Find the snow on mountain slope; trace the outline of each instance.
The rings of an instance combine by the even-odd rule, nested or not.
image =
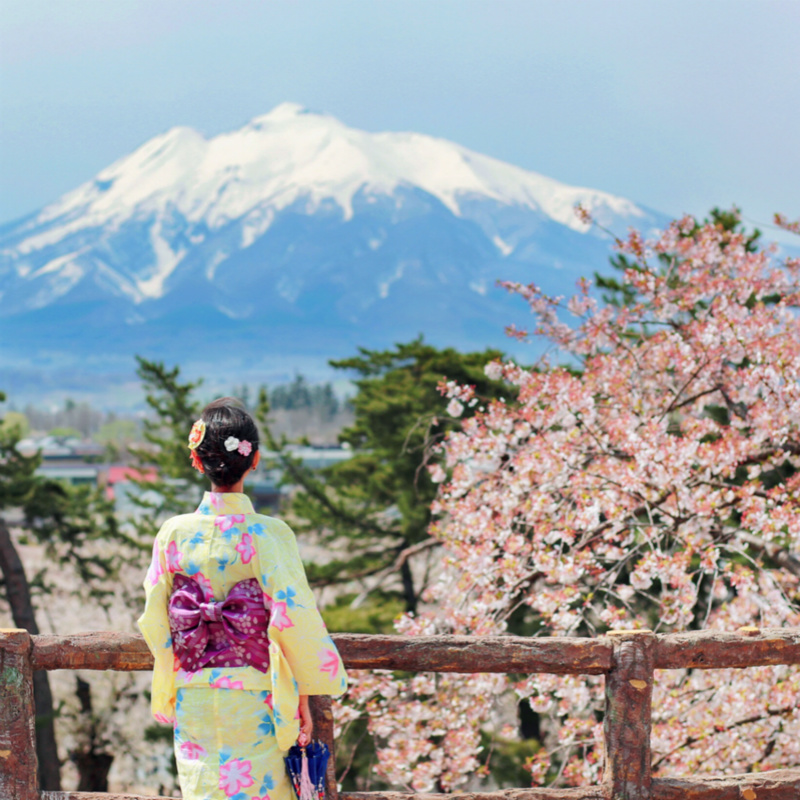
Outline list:
[[[477,153],[447,141],[414,133],[369,133],[349,128],[331,116],[310,113],[295,104],[284,103],[240,129],[207,140],[191,128],[177,127],[153,138],[26,222],[16,233],[20,238],[14,248],[19,256],[38,251],[84,229],[116,226],[132,216],[178,212],[190,223],[203,223],[212,231],[256,211],[249,235],[264,233],[275,213],[302,199],[311,213],[324,201],[334,201],[350,219],[354,194],[391,195],[399,186],[416,187],[438,199],[456,215],[462,215],[462,201],[468,197],[482,197],[501,205],[528,208],[574,230],[585,230],[572,209],[580,201],[605,225],[620,217],[643,220],[647,214],[630,201],[596,190],[576,188]],[[156,297],[163,284],[151,276],[142,288],[143,297]],[[167,265],[175,259],[174,253],[166,256]]]
[[[358,346],[380,347],[424,333],[432,342],[466,348],[505,347],[504,326],[524,313],[520,301],[495,288],[499,278],[537,282],[553,294],[570,293],[577,277],[603,269],[608,257],[609,237],[580,223],[572,208],[580,202],[605,226],[623,234],[630,224],[648,230],[664,223],[664,217],[602,191],[573,187],[442,140],[415,133],[370,133],[350,128],[334,118],[285,103],[234,131],[207,139],[191,128],[177,127],[157,136],[36,214],[0,227],[0,340],[13,341],[15,354],[57,353],[54,363],[64,364],[64,354],[84,362],[101,350],[123,359],[140,352],[176,360],[197,356],[197,342],[212,343],[226,356],[234,349],[250,362],[271,353],[343,356]]]

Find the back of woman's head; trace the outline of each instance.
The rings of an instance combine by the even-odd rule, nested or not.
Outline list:
[[[205,433],[195,452],[202,463],[203,471],[217,487],[226,488],[235,485],[251,467],[259,444],[258,430],[252,418],[237,399],[230,397],[223,397],[207,405],[202,412],[201,419],[205,424]]]

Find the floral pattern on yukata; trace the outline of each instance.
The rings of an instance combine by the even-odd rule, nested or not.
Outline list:
[[[295,742],[299,731],[298,695],[341,695],[348,686],[344,667],[319,613],[304,572],[293,533],[283,521],[256,514],[245,494],[207,493],[196,512],[172,518],[163,525],[155,540],[151,564],[145,579],[146,605],[138,624],[154,657],[152,711],[157,720],[174,725],[176,758],[184,800],[264,800],[289,800],[291,793],[282,762],[282,753]],[[251,666],[225,666],[186,670],[175,656],[168,617],[168,604],[176,574],[192,578],[207,602],[223,600],[237,583],[255,578],[269,614],[269,670],[265,673]]]
[[[190,690],[179,689],[180,702],[177,706],[175,752],[184,799],[202,798],[212,800],[283,800],[293,797],[283,761],[284,754],[277,745],[271,695],[264,691],[224,691],[196,687]]]

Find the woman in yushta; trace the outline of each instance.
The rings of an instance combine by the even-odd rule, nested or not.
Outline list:
[[[244,477],[259,464],[258,431],[251,417],[234,398],[223,398],[208,405],[190,431],[189,448],[193,465],[210,479],[211,487],[195,512],[167,519],[156,536],[151,564],[145,579],[146,605],[138,624],[155,659],[152,688],[152,711],[157,721],[172,724],[179,779],[184,800],[290,800],[292,792],[283,761],[284,752],[296,742],[307,745],[313,735],[308,696],[343,694],[347,684],[344,666],[316,606],[306,578],[292,530],[281,520],[257,514],[243,490]]]

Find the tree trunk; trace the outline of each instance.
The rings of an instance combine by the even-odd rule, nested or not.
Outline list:
[[[416,613],[417,602],[417,598],[414,585],[413,575],[407,558],[401,566],[401,573],[406,611],[410,613]]]
[[[97,726],[92,713],[91,687],[89,683],[76,676],[77,684],[77,696],[81,705],[81,712],[88,719],[88,742],[82,750],[76,750],[70,753],[71,760],[75,763],[79,773],[79,783],[77,788],[78,792],[108,792],[108,775],[114,759],[113,755],[98,748]]]
[[[40,790],[55,791],[61,790],[60,771],[54,727],[53,701],[47,673],[41,670],[33,672],[33,682],[36,717],[36,736]],[[33,635],[38,635],[39,632],[31,599],[30,590],[24,568],[7,526],[0,518],[0,567],[5,583],[7,598],[15,625],[26,630]]]

